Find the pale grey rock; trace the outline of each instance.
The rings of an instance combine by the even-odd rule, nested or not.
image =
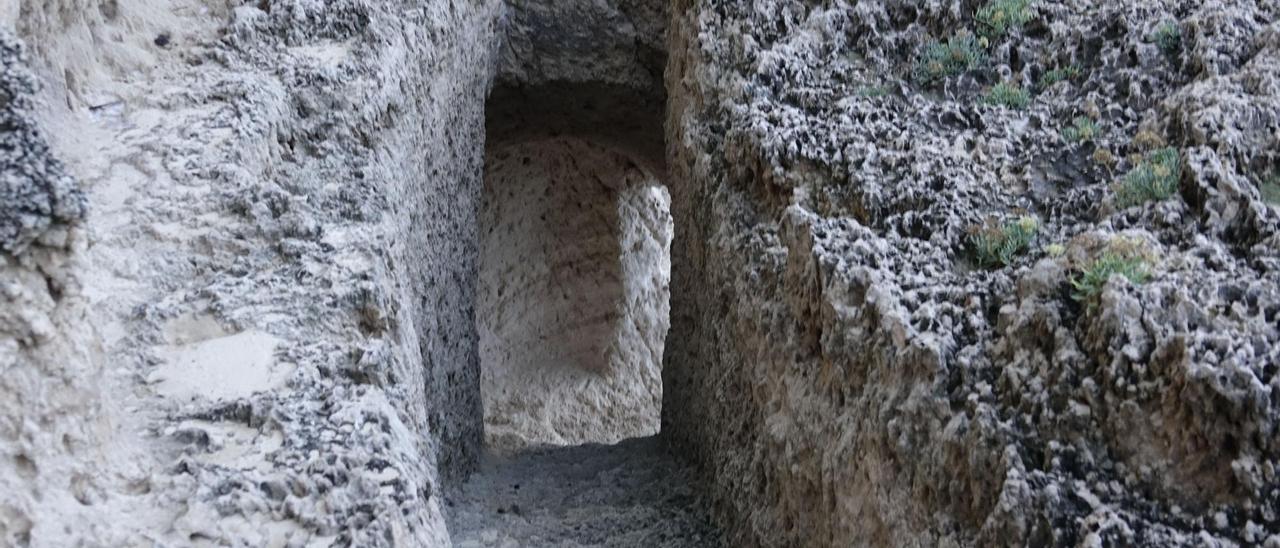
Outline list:
[[[42,295],[58,286],[21,278],[17,295],[0,312],[6,319],[14,310],[49,342],[31,346],[8,322],[0,324],[6,367],[21,371],[5,389],[4,418],[31,425],[4,437],[2,544],[41,546],[159,544],[441,546],[449,544],[442,505],[444,486],[476,468],[481,440],[479,373],[473,307],[485,97],[496,64],[496,1],[462,5],[278,0],[209,7],[200,2],[62,1],[26,4],[8,20],[26,42],[40,43],[34,63],[50,86],[43,120],[55,135],[53,148],[82,183],[91,213],[84,228],[88,240],[64,274],[79,284],[59,301]],[[56,211],[45,216],[66,225],[73,216]],[[163,47],[154,40],[166,31],[173,38]]]
[[[67,335],[87,311],[74,298],[79,289],[74,252],[84,247],[81,227],[87,203],[77,184],[51,150],[36,118],[39,88],[24,47],[6,28],[0,28],[0,545],[21,546],[42,538],[52,545],[72,537],[59,529],[66,523],[78,523],[84,536],[103,538],[106,525],[91,507],[103,500],[102,460],[107,454],[100,447],[112,424],[101,416],[105,405],[96,387],[102,376],[90,343]]]
[[[653,175],[619,152],[577,138],[562,137],[513,144],[488,152],[481,222],[481,250],[477,310],[487,446],[492,450],[508,451],[532,444],[574,445],[588,442],[609,443],[658,433],[663,343],[668,329],[669,254],[672,226],[667,193]]]
[[[494,86],[486,106],[488,146],[495,146],[548,136],[573,135],[621,150],[643,162],[661,179],[665,168],[663,113],[664,100],[663,71],[666,61],[664,42],[668,9],[665,2],[649,0],[555,1],[510,2],[503,19],[501,49]]]

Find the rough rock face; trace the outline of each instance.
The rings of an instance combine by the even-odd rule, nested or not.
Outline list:
[[[92,534],[94,500],[93,479],[101,470],[92,463],[103,454],[98,450],[111,426],[101,418],[103,406],[96,389],[102,373],[87,343],[66,334],[86,311],[67,296],[78,289],[72,250],[84,247],[79,227],[85,212],[85,199],[75,182],[51,153],[43,132],[36,127],[34,99],[38,84],[28,68],[25,49],[6,29],[0,29],[0,544],[8,546],[29,543],[35,530],[48,530],[48,521],[81,520]]]
[[[570,349],[568,362],[608,349],[650,385],[620,387],[651,420],[654,358],[663,355],[661,442],[696,461],[730,546],[1280,545],[1280,212],[1280,7],[1272,0],[1004,0],[992,10],[981,0],[724,0],[533,2],[414,0],[22,0],[0,3],[0,28],[26,44],[0,39],[0,545],[448,546],[441,492],[477,466],[482,424],[476,297],[483,161],[556,140],[538,166],[581,156],[612,165],[607,192],[621,207],[600,226],[623,236],[611,297],[652,319],[662,283],[652,267],[665,234],[656,179],[669,187],[674,230],[671,252],[671,330],[661,352],[658,320],[587,327],[627,343]],[[578,453],[605,457],[592,473],[612,474],[615,450]],[[640,459],[670,465],[647,440]],[[619,370],[612,356],[591,367]]]
[[[335,543],[360,546],[447,545],[440,485],[474,468],[481,439],[480,391],[473,306],[483,142],[483,104],[495,64],[498,2],[445,3],[284,0],[244,2],[61,0],[26,3],[4,13],[5,25],[37,48],[33,65],[49,86],[41,116],[58,154],[82,184],[89,211],[77,263],[62,260],[77,231],[63,228],[80,216],[74,192],[34,137],[20,132],[17,162],[36,169],[4,173],[5,305],[0,311],[0,355],[4,360],[0,439],[0,544],[45,546],[225,543],[264,546]],[[14,47],[6,40],[3,52],[6,119],[24,133],[27,105]]]
[[[0,125],[5,129],[0,142],[0,194],[0,249],[11,257],[21,256],[34,242],[42,242],[46,247],[65,248],[66,230],[83,219],[85,212],[85,198],[73,179],[67,175],[62,164],[50,154],[46,140],[35,124],[33,101],[37,88],[35,77],[27,70],[25,47],[9,33],[5,31],[0,37],[0,97]]]
[[[1273,2],[1037,1],[1010,34],[966,42],[986,60],[927,86],[912,74],[945,67],[917,61],[929,41],[979,31],[977,2],[678,2],[673,9],[668,72],[671,190],[677,231],[673,249],[672,326],[664,366],[664,434],[701,462],[732,545],[1280,545],[1280,447],[1277,440],[1280,351],[1280,215],[1258,190],[1280,158],[1280,8]],[[1170,198],[1126,207],[1113,189],[1151,148],[1174,146],[1180,161],[1164,173],[1174,184]],[[979,263],[973,242],[989,218],[999,225],[1021,216],[1036,234],[1028,249],[994,268]],[[1099,294],[1078,299],[1072,284],[1121,247],[1133,250],[1149,277],[1104,276]],[[1031,91],[1026,109],[989,104],[987,89],[1003,81]],[[1096,133],[1078,144],[1062,131],[1080,116],[1096,121]]]
[[[647,168],[660,178],[664,171],[663,108],[664,104],[663,69],[665,62],[664,39],[668,12],[664,1],[653,0],[577,1],[547,0],[511,3],[506,12],[498,71],[486,108],[489,147],[548,136],[571,135],[606,145],[647,164]]]
[[[571,138],[555,138],[509,145],[487,154],[477,309],[487,441],[491,449],[507,450],[541,442],[559,445],[616,441],[657,434],[661,399],[660,364],[668,323],[669,250],[672,230],[668,195],[653,176],[626,156],[593,143]]]

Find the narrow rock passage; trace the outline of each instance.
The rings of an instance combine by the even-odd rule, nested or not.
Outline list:
[[[509,457],[487,455],[478,471],[451,500],[450,531],[456,547],[713,547],[722,545],[694,488],[693,472],[676,459],[656,437],[629,439],[614,445],[591,444],[568,447],[531,448]]]

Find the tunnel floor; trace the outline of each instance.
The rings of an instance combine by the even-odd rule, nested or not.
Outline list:
[[[626,440],[614,445],[591,444],[563,447],[529,448],[510,456],[491,454],[484,459],[481,466],[450,503],[450,531],[456,547],[713,547],[723,545],[696,490],[693,472],[672,455],[656,436]]]

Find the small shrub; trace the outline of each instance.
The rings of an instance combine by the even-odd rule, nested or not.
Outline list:
[[[1135,135],[1131,143],[1131,148],[1141,151],[1150,151],[1165,147],[1167,143],[1161,135],[1149,130],[1142,130]]]
[[[1181,165],[1178,149],[1172,148],[1164,148],[1147,154],[1134,168],[1127,173],[1115,187],[1117,207],[1126,208],[1151,201],[1160,201],[1172,197],[1178,188]]]
[[[1032,217],[1024,216],[1015,221],[1007,222],[1001,225],[989,220],[985,225],[972,228],[969,238],[974,250],[978,265],[983,268],[1009,266],[1017,256],[1028,250],[1038,230],[1038,222]]]
[[[977,11],[974,18],[978,28],[978,34],[982,37],[993,41],[1003,37],[1012,30],[1019,28],[1031,19],[1030,0],[992,0]]]
[[[1062,130],[1062,135],[1063,139],[1071,143],[1080,143],[1093,140],[1099,134],[1099,128],[1096,122],[1089,118],[1081,116],[1074,119],[1072,125]]]
[[[999,83],[992,87],[988,92],[984,99],[987,104],[997,105],[1015,109],[1024,109],[1030,104],[1031,98],[1029,92],[1012,83]]]
[[[1060,82],[1077,78],[1082,72],[1078,65],[1069,65],[1071,66],[1052,69],[1042,74],[1038,84],[1041,89],[1046,89]]]
[[[1121,275],[1134,285],[1147,282],[1151,275],[1150,269],[1152,260],[1142,243],[1120,239],[1110,245],[1107,250],[1080,270],[1078,275],[1072,277],[1070,282],[1074,289],[1072,296],[1076,300],[1086,304],[1091,311],[1097,306],[1097,300],[1105,286],[1114,275]]]
[[[1260,184],[1260,189],[1263,200],[1268,203],[1274,206],[1280,207],[1280,172],[1272,175]]]
[[[1151,39],[1164,54],[1171,57],[1175,57],[1182,51],[1182,36],[1180,27],[1175,23],[1171,22],[1167,22],[1160,25],[1153,34]]]
[[[1115,155],[1110,151],[1104,148],[1097,148],[1091,157],[1094,162],[1108,169],[1109,170],[1113,168],[1117,162]]]
[[[978,67],[986,60],[985,53],[974,36],[965,33],[956,35],[945,42],[934,41],[926,45],[919,54],[912,70],[913,80],[922,85],[932,85],[942,81],[948,77],[955,76]]]
[[[1066,249],[1064,245],[1055,243],[1050,245],[1046,246],[1045,250],[1048,256],[1055,258],[1061,257],[1065,255]]]

